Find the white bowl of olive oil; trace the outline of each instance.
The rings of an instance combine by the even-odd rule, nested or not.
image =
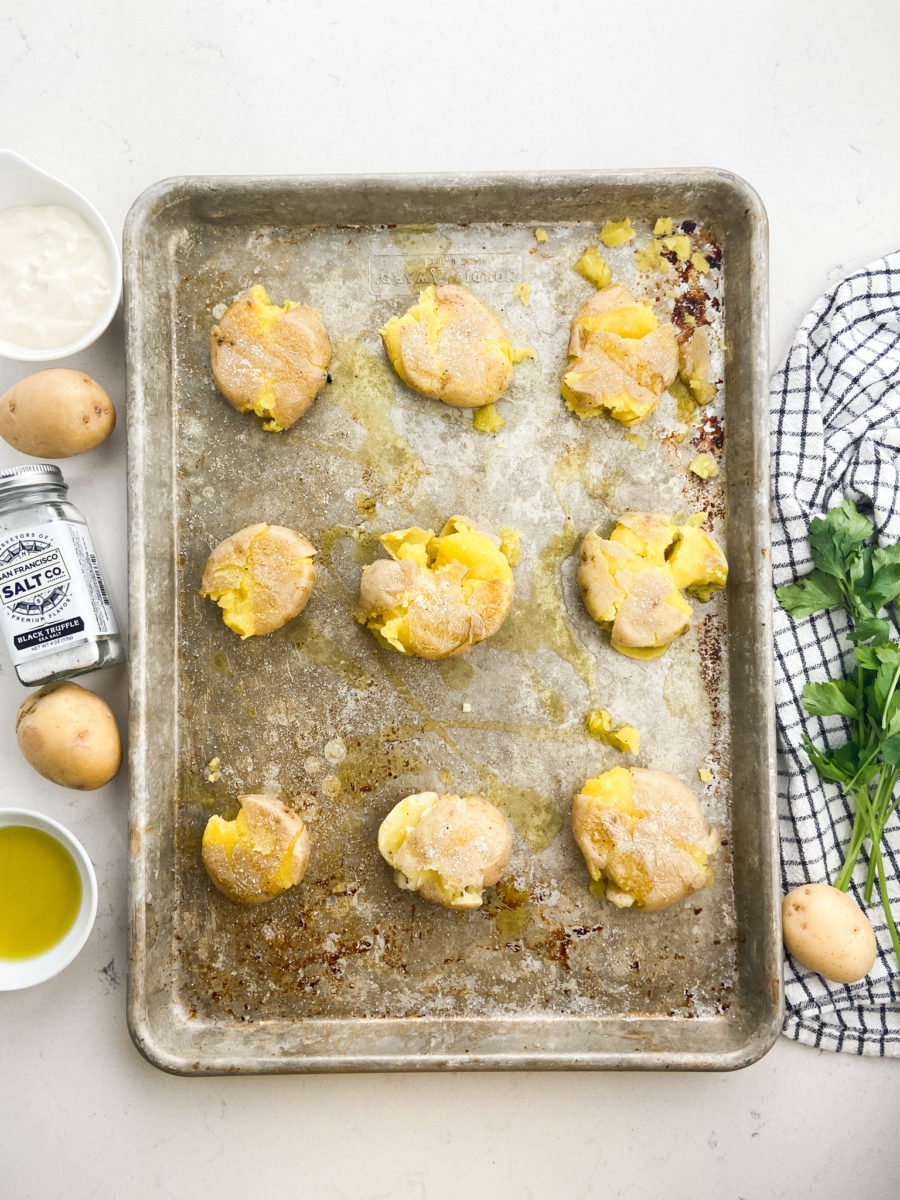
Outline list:
[[[0,809],[0,992],[26,988],[48,980],[68,966],[84,946],[94,924],[98,898],[96,878],[92,863],[80,842],[59,823],[39,813],[22,809]]]

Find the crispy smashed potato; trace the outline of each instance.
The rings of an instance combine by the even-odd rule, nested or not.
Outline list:
[[[417,303],[400,316],[392,318],[380,332],[391,364],[404,383],[423,395],[456,407],[479,407],[494,403],[509,386],[513,378],[513,365],[529,355],[530,351],[514,350],[501,323],[481,301],[465,288],[455,285],[442,284],[427,287],[420,295]]]
[[[655,911],[678,902],[711,882],[712,874],[706,863],[721,843],[718,832],[709,830],[696,797],[688,786],[670,774],[656,770],[616,767],[586,782],[573,801],[572,824],[574,838],[584,856],[594,887],[616,906]]]
[[[512,843],[508,823],[496,807],[478,795],[458,796],[426,792],[407,797],[398,803],[385,818],[379,829],[378,848],[395,873],[395,880],[399,887],[417,892],[427,900],[450,908],[471,909],[481,906],[483,887],[495,884],[503,875],[509,860]]]
[[[287,527],[256,524],[238,531],[217,545],[208,558],[201,582],[200,595],[209,598],[220,606],[224,623],[242,638],[272,632],[300,613],[308,601],[315,581],[315,567],[311,559],[317,550],[305,537]]]
[[[608,539],[601,537],[595,528],[586,535],[581,548],[578,583],[585,606],[592,619],[610,629],[612,648],[633,658],[658,658],[670,644],[688,630],[693,610],[681,592],[687,591],[701,601],[708,601],[712,594],[726,585],[727,561],[716,540],[693,523],[696,517],[679,526],[670,516],[653,513],[628,512],[622,515]]]
[[[399,652],[437,660],[465,652],[497,631],[510,610],[514,589],[512,571],[499,539],[485,532],[466,517],[451,516],[440,535],[418,527],[385,534],[380,540],[392,557],[377,560],[363,569],[355,618],[374,632],[384,644]]]
[[[674,380],[678,370],[678,348],[674,328],[669,322],[660,326],[653,310],[647,305],[636,302],[627,288],[618,283],[599,289],[576,313],[571,324],[567,369],[561,384],[562,394],[570,408],[583,418],[604,410],[626,427],[643,421],[650,415],[663,393]]]
[[[263,430],[279,432],[289,429],[309,407],[327,380],[327,370],[331,356],[331,344],[319,314],[311,307],[290,302],[278,306],[271,303],[264,287],[257,285],[227,308],[220,321],[211,331],[209,341],[212,371],[217,385],[230,404],[239,412],[251,411],[263,419]]]
[[[310,845],[309,834],[300,816],[275,797],[264,795],[247,795],[238,797],[241,808],[235,820],[229,822],[216,814],[209,819],[202,838],[202,861],[214,885],[230,899],[245,904],[257,904],[273,899],[302,879],[308,864]]]

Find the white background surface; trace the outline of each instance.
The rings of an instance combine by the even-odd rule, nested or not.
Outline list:
[[[771,223],[773,365],[813,299],[840,275],[900,245],[900,6],[881,0],[857,9],[829,0],[623,5],[554,2],[351,3],[125,2],[121,0],[0,0],[0,142],[68,181],[96,203],[116,230],[137,194],[160,178],[176,174],[520,170],[715,165],[743,174],[761,192]],[[66,823],[85,843],[98,869],[101,902],[95,932],[80,958],[60,977],[27,993],[0,995],[0,1198],[177,1197],[442,1198],[452,1196],[691,1198],[896,1197],[900,1192],[900,1063],[829,1055],[781,1040],[763,1061],[735,1075],[539,1074],[177,1079],[153,1069],[133,1050],[125,1027],[127,779],[86,795],[65,791],[29,772],[14,743],[14,713],[25,694],[5,661],[0,668],[0,804],[33,806]],[[120,425],[107,445],[64,466],[73,497],[89,517],[120,615],[126,613],[123,330],[119,320],[99,344],[72,361],[102,381],[119,405]],[[89,680],[125,720],[126,674],[119,669]],[[0,392],[29,370],[23,365],[0,361]],[[24,461],[0,444],[0,467]]]

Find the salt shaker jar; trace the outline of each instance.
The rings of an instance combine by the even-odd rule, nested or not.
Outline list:
[[[34,464],[0,470],[0,626],[19,681],[27,686],[41,685],[121,663],[124,657],[121,639],[87,525],[81,513],[67,499],[68,486],[59,468],[50,464]]]

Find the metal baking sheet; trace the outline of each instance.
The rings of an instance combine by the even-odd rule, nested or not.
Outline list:
[[[738,1068],[771,1046],[781,1024],[781,969],[774,799],[767,488],[767,245],[764,209],[744,181],[720,171],[650,171],[548,176],[176,179],[154,186],[134,204],[125,233],[129,399],[131,714],[130,1030],[139,1049],[158,1066],[181,1073],[363,1069],[597,1067]],[[416,524],[438,528],[455,512],[522,533],[514,609],[497,636],[468,654],[439,664],[386,652],[351,616],[362,565],[376,556],[379,533]],[[605,221],[629,216],[638,234],[631,244],[604,252],[616,276],[681,326],[709,323],[716,337],[719,398],[691,416],[672,394],[632,434],[605,418],[578,421],[558,395],[570,319],[592,288],[571,268]],[[571,796],[588,776],[633,761],[671,771],[692,785],[724,838],[711,888],[660,914],[621,911],[593,895],[569,826]],[[697,607],[691,632],[653,663],[618,656],[583,609],[574,580],[581,537],[629,508],[708,513],[731,562],[727,593]],[[498,406],[507,423],[497,435],[474,431],[471,410],[454,410],[409,392],[389,369],[377,330],[431,281],[463,282],[500,315],[515,345],[534,349]],[[227,303],[254,283],[319,309],[334,345],[330,384],[290,432],[273,436],[218,395],[209,370],[207,332]],[[426,789],[481,792],[502,807],[516,832],[508,875],[474,914],[441,910],[396,887],[375,846],[379,821],[400,797]],[[317,588],[304,614],[275,635],[239,641],[197,591],[207,553],[223,537],[257,520],[296,527],[319,547]],[[213,890],[200,863],[200,835],[211,812],[234,816],[241,792],[275,791],[306,816],[314,846],[305,881],[270,904],[244,909]],[[706,275],[685,264],[639,276],[632,259],[661,215],[681,223],[713,267]],[[632,760],[586,735],[584,714],[598,705],[641,730],[641,754]],[[703,483],[686,468],[700,449],[719,459],[720,477]]]

